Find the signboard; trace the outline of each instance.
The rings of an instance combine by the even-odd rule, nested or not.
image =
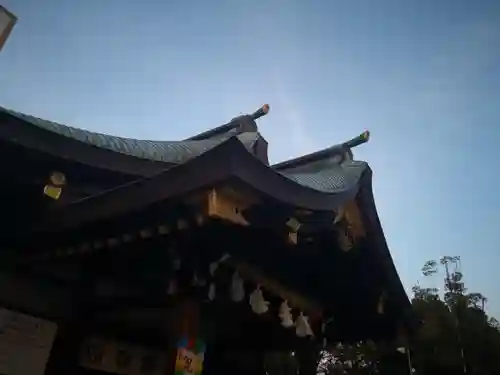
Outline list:
[[[177,349],[177,354],[175,366],[175,371],[174,375],[201,375],[203,367],[205,348],[204,343],[200,340],[191,340],[184,338],[178,342]]]
[[[80,354],[80,366],[89,369],[117,374],[128,375],[163,375],[166,364],[166,356],[164,351],[157,350],[101,338],[94,337],[85,339]]]
[[[50,353],[57,329],[57,325],[55,323],[5,309],[0,308],[0,374],[9,375],[43,375],[45,371],[45,367]]]
[[[11,13],[6,9],[0,5],[0,51],[1,51],[11,32],[14,26],[17,21],[17,17]]]

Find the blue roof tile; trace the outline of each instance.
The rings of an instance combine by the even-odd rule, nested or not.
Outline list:
[[[206,152],[232,137],[236,136],[248,150],[251,150],[260,136],[257,132],[238,133],[237,129],[231,129],[226,133],[218,134],[212,138],[197,140],[171,141],[161,141],[139,140],[102,134],[72,127],[21,113],[0,107],[0,111],[8,114],[36,127],[85,143],[92,146],[135,157],[148,160],[173,164],[181,164]],[[331,156],[302,165],[283,170],[279,168],[274,171],[301,185],[326,193],[339,193],[358,188],[358,183],[367,166],[365,162],[348,160],[339,164]]]
[[[332,164],[322,169],[317,169],[312,171],[306,172],[282,171],[278,172],[284,176],[304,186],[327,193],[339,193],[349,191],[353,189],[357,189],[360,178],[367,167],[367,163],[358,161],[346,161],[340,165],[338,164]]]
[[[232,131],[214,138],[199,140],[173,141],[161,141],[141,140],[107,135],[76,128],[35,117],[0,107],[0,111],[8,114],[28,123],[51,132],[100,148],[120,153],[138,158],[161,162],[176,164],[181,164],[192,158],[200,155],[218,145],[231,137],[236,135],[246,148],[250,150],[261,135],[257,133],[243,133],[239,134]]]

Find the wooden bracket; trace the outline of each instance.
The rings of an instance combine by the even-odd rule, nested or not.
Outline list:
[[[218,189],[211,189],[206,196],[206,213],[208,217],[221,219],[236,224],[246,226],[249,224],[242,214],[242,211],[248,208],[253,202],[244,195],[243,194],[239,194],[233,191]]]
[[[377,312],[379,315],[383,315],[385,312],[385,304],[387,296],[387,295],[385,291],[384,290],[381,294],[377,303]]]
[[[342,230],[339,231],[338,239],[340,248],[345,252],[349,251],[354,247],[354,243],[352,239],[350,238],[349,233],[346,233],[346,231]]]
[[[338,224],[342,222],[346,222],[350,232],[354,238],[358,238],[365,237],[366,233],[359,209],[355,200],[351,200],[344,205],[339,208],[334,219],[333,224]]]
[[[366,236],[366,232],[356,200],[352,200],[340,207],[336,214],[333,224],[338,225],[345,228],[340,230],[339,238],[338,238],[340,247],[344,251],[350,251],[358,239]]]
[[[292,217],[285,223],[290,230],[288,234],[288,241],[293,244],[296,245],[298,242],[298,231],[302,225],[296,218]]]

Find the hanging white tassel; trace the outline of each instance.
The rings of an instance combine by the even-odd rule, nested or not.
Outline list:
[[[231,289],[230,291],[232,300],[236,302],[240,302],[244,299],[245,295],[244,284],[243,280],[236,271],[232,277]]]
[[[259,286],[250,294],[249,301],[253,311],[257,314],[261,314],[266,313],[269,309],[269,302],[264,299],[263,294]]]
[[[216,292],[216,287],[214,283],[210,283],[209,288],[208,294],[208,298],[210,301],[214,300]]]
[[[346,212],[346,210],[345,206],[341,206],[343,207],[339,207],[339,208],[337,211],[336,215],[334,219],[333,224],[336,224],[340,222],[345,216]]]
[[[173,295],[177,293],[177,284],[175,280],[171,280],[168,285],[167,294],[169,295]]]
[[[288,302],[285,300],[281,303],[279,311],[279,316],[281,320],[281,325],[286,328],[290,328],[294,325],[293,316],[291,312],[291,308],[289,307]]]
[[[296,335],[300,337],[313,336],[313,333],[309,324],[308,317],[304,316],[302,312],[300,312],[296,322]]]
[[[219,263],[218,262],[214,262],[209,265],[209,272],[211,276],[214,276],[215,272],[217,269],[219,265]]]

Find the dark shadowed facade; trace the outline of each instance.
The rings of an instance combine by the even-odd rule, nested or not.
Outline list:
[[[352,149],[368,140],[368,132],[348,142],[276,165],[269,165],[266,140],[260,135],[255,121],[269,111],[267,105],[253,114],[238,117],[223,125],[182,141],[145,141],[104,135],[62,125],[0,107],[0,146],[4,227],[1,236],[0,308],[53,322],[58,328],[46,368],[46,374],[108,373],[135,374],[199,373],[204,354],[203,373],[229,372],[263,373],[262,360],[265,353],[291,351],[300,353],[341,342],[391,340],[410,331],[409,301],[393,264],[376,211],[372,189],[372,172],[366,162],[354,160]]]

